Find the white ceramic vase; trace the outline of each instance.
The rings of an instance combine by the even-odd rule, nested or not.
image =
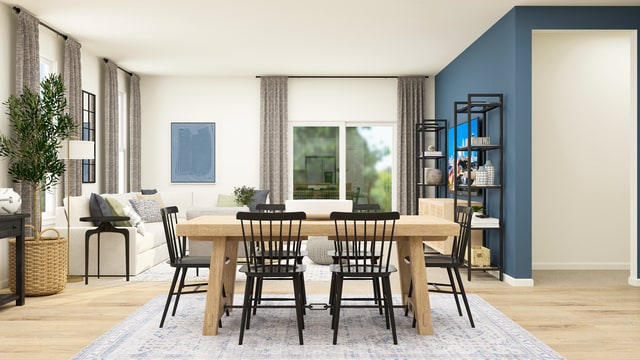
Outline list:
[[[484,167],[485,166],[480,166],[476,172],[475,186],[476,185],[487,185],[487,172]]]
[[[487,174],[487,180],[486,184],[489,185],[494,185],[495,179],[495,169],[491,161],[492,160],[486,160],[484,167]]]
[[[20,210],[22,202],[20,195],[11,188],[0,188],[0,215],[9,215],[14,214]]]

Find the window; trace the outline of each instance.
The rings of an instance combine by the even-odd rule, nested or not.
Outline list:
[[[55,215],[55,213],[57,186],[53,186],[48,190],[41,190],[41,201],[42,219],[53,218]],[[55,73],[57,70],[57,63],[54,61],[40,56],[40,81],[44,80],[48,76],[52,73]]]
[[[82,93],[82,140],[87,141],[93,141],[95,146],[95,135],[96,99],[96,95],[83,90]],[[82,183],[95,183],[95,166],[96,168],[95,159],[82,159]],[[94,155],[95,153],[95,147],[94,149]]]
[[[392,147],[392,125],[358,125],[340,124],[329,126],[302,126],[294,125],[292,133],[293,153],[293,199],[345,199],[352,200],[356,203],[378,203],[384,211],[392,210]],[[341,168],[346,170],[341,172]]]

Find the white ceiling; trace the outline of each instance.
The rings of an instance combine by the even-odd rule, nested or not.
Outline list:
[[[181,1],[157,0],[0,0],[10,6],[18,6],[36,16],[42,22],[78,40],[84,49],[99,57],[109,58],[121,67],[142,75],[252,76],[259,75],[435,75],[515,5],[640,5],[640,0],[607,1],[603,0],[367,0],[185,0]]]

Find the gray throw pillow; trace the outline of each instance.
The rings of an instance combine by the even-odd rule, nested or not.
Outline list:
[[[133,208],[141,217],[143,221],[148,223],[155,222],[161,222],[162,220],[160,209],[160,205],[158,200],[152,199],[143,199],[145,200],[137,199],[129,199],[130,202]]]
[[[257,210],[256,208],[257,204],[265,204],[270,190],[255,190],[255,192],[251,202],[248,205],[249,208],[251,212],[256,212]]]

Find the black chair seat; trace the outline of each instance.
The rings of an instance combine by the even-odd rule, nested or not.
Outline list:
[[[182,258],[178,259],[174,262],[170,262],[170,266],[175,267],[189,267],[196,268],[194,267],[209,268],[210,266],[210,257],[206,256],[189,256]]]
[[[340,272],[342,276],[349,277],[358,277],[362,276],[366,277],[370,277],[373,275],[387,276],[393,272],[397,272],[397,268],[390,263],[388,267],[381,265],[372,265],[368,264],[358,265],[351,267],[347,268],[343,266],[342,271],[340,264],[330,264],[329,268],[331,272]]]
[[[239,268],[239,272],[247,274],[260,274],[260,276],[279,276],[288,275],[292,272],[302,272],[306,271],[306,265],[300,264],[275,266],[267,268],[260,267],[256,269],[249,265],[245,264]]]

